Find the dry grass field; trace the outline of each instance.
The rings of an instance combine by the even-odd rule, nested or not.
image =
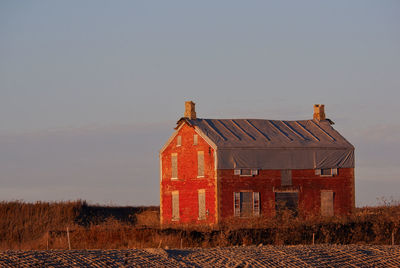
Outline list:
[[[211,229],[207,227],[173,226],[160,229],[158,207],[122,207],[90,206],[83,201],[50,203],[45,202],[29,203],[16,202],[0,202],[0,267],[224,267],[400,267],[400,220],[400,204],[388,203],[378,207],[358,208],[352,216],[327,218],[300,216],[294,217],[290,213],[282,215],[278,218],[257,218],[247,221],[232,219],[221,225],[219,229]],[[315,245],[311,245],[314,237]]]
[[[248,245],[311,245],[314,237],[315,244],[336,244],[383,245],[400,244],[400,206],[396,204],[386,204],[380,207],[366,208],[358,208],[354,214],[343,217],[322,218],[318,217],[309,217],[302,215],[295,217],[289,213],[276,218],[265,218],[261,217],[245,220],[234,218],[221,225],[219,229],[211,229],[206,226],[173,226],[160,228],[159,221],[158,207],[113,207],[88,205],[83,201],[50,203],[42,202],[33,203],[15,202],[0,202],[0,250],[62,250],[70,248],[74,250],[103,249],[164,248],[202,248],[227,247]]]
[[[69,250],[31,251],[8,251],[0,252],[0,267],[7,267],[400,267],[400,246],[345,245],[332,245],[322,244],[313,246],[256,246],[216,248],[204,249],[200,248],[164,249],[155,248],[145,249],[111,250]]]

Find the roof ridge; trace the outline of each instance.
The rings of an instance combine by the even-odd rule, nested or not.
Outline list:
[[[254,118],[198,118],[194,119],[188,119],[186,120],[192,121],[211,120],[227,121],[234,120],[253,120],[270,121],[278,121],[287,122],[306,121],[315,121],[312,119],[297,119],[291,120],[273,119]],[[331,121],[328,119],[327,119],[319,121],[319,122],[323,122],[327,121],[327,122]],[[318,123],[318,121],[316,122]]]

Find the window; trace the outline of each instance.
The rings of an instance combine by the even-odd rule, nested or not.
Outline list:
[[[199,189],[198,192],[198,218],[199,220],[203,220],[206,219],[206,211],[205,194],[205,190],[203,189]]]
[[[240,192],[234,192],[234,215],[235,217],[239,217],[240,215]]]
[[[193,145],[198,145],[198,135],[196,134],[194,134],[193,141]]]
[[[177,153],[172,153],[171,156],[171,179],[177,179],[178,177],[177,159]]]
[[[260,212],[260,201],[259,192],[254,192],[253,195],[253,215],[255,216],[259,216]]]
[[[292,171],[290,170],[281,170],[281,186],[291,186],[292,184]]]
[[[322,190],[321,193],[321,216],[329,217],[334,215],[334,192],[330,190]]]
[[[275,192],[275,206],[276,212],[278,216],[283,214],[282,213],[285,211],[290,211],[294,214],[293,215],[297,216],[298,208],[298,192]]]
[[[247,176],[251,176],[258,175],[258,169],[235,169],[234,171],[234,175]]]
[[[177,146],[176,144],[177,147],[181,146],[182,142],[182,138],[179,134],[179,136],[177,136]]]
[[[321,176],[331,176],[332,174],[332,169],[321,169]]]
[[[172,194],[172,220],[174,221],[178,221],[179,219],[179,191],[173,191]]]
[[[239,175],[244,176],[251,176],[252,174],[251,173],[251,169],[241,169],[241,174]]]
[[[198,176],[196,177],[204,177],[204,152],[202,151],[198,151]]]
[[[260,196],[259,192],[234,192],[234,216],[237,217],[247,217],[256,216],[260,215]]]
[[[327,168],[323,169],[317,169],[315,170],[315,174],[318,175],[326,177],[330,177],[338,175],[338,169],[336,168]]]

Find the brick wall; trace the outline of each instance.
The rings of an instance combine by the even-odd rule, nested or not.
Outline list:
[[[335,215],[342,215],[351,213],[354,208],[354,169],[350,168],[338,169],[338,175],[333,177],[322,177],[315,174],[315,170],[292,170],[292,186],[289,188],[298,189],[299,193],[299,212],[320,215],[320,205],[321,201],[320,196],[321,190],[332,190],[334,193],[334,211]],[[233,216],[233,192],[247,191],[260,192],[261,214],[265,216],[271,216],[275,214],[275,191],[281,189],[281,174],[280,170],[260,170],[258,175],[251,177],[242,177],[235,175],[233,170],[219,170],[218,175],[220,179],[220,187],[219,194],[221,218],[228,218]]]
[[[179,209],[180,218],[178,223],[185,224],[193,223],[212,224],[216,222],[215,207],[215,187],[214,154],[214,149],[198,135],[198,145],[193,145],[195,129],[185,124],[179,129],[178,133],[161,155],[162,171],[161,191],[160,192],[162,223],[165,224],[174,223],[171,221],[172,215],[172,191],[179,191],[179,201],[180,211]],[[198,220],[198,189],[205,189],[206,207],[206,211],[208,211],[208,215],[205,220]],[[171,180],[171,153],[177,153],[178,165],[178,180]],[[204,151],[204,177],[200,178],[197,177],[197,167],[198,151]],[[177,142],[178,136],[181,136],[181,146],[177,146]]]

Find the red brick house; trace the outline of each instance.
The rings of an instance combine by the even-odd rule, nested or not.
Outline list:
[[[273,216],[283,208],[291,209],[296,213],[308,213],[326,216],[350,214],[355,206],[354,171],[354,147],[332,127],[333,122],[325,118],[324,105],[314,105],[314,115],[312,120],[289,121],[254,119],[201,119],[196,117],[194,102],[185,102],[185,115],[178,121],[174,133],[160,151],[160,211],[162,224],[204,224],[213,225],[232,217],[248,218],[254,216]]]

